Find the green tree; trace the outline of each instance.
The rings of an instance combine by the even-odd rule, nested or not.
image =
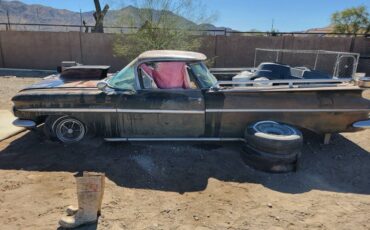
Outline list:
[[[368,33],[370,30],[370,21],[369,14],[365,6],[360,6],[358,7],[354,7],[346,9],[342,11],[336,12],[332,15],[331,20],[332,24],[334,27],[334,32],[339,33],[351,33],[355,34],[360,33]]]
[[[135,57],[139,54],[147,50],[156,50],[171,49],[195,51],[199,49],[201,42],[200,36],[196,36],[193,31],[197,29],[199,23],[213,20],[211,16],[205,17],[198,1],[194,4],[193,0],[139,0],[134,2],[135,12],[128,17],[122,18],[122,23],[127,24],[128,23],[132,26],[139,26],[140,28],[132,33],[128,34],[118,35],[115,40],[113,48],[115,55],[131,59]]]

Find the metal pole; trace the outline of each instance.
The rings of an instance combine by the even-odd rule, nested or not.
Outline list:
[[[338,52],[337,56],[336,61],[334,68],[333,75],[335,77],[337,77],[339,70],[338,71],[339,67],[340,55]]]
[[[314,70],[316,70],[318,59],[319,55],[319,51],[316,51],[316,56],[314,66]]]
[[[9,15],[9,11],[7,9],[6,14],[7,14],[8,28],[9,32],[11,30],[10,21]]]
[[[217,66],[217,61],[218,57],[217,59],[218,51],[218,35],[215,35],[214,38],[214,58],[215,56],[214,63],[213,62],[214,66]]]
[[[82,27],[79,28],[81,28],[80,31],[79,36],[80,44],[80,48],[81,62],[83,65],[84,61],[83,54],[82,39],[82,30],[81,32]],[[82,13],[80,8],[80,12],[81,22],[82,24]]]
[[[83,45],[82,40],[82,34],[80,31],[79,35],[80,34],[79,38],[80,36],[80,50],[81,60],[81,64],[85,63],[84,62],[83,51],[82,43]]]
[[[40,32],[40,25],[41,23],[39,17],[39,12],[37,7],[36,10],[36,14],[39,25],[38,28]]]
[[[254,67],[256,67],[256,61],[258,49],[255,49],[254,62]]]
[[[80,26],[80,31],[82,34],[83,26],[83,20],[82,15],[82,11],[80,8],[80,22],[81,28]]]

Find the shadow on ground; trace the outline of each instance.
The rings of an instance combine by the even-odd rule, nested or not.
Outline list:
[[[215,178],[222,181],[244,183],[259,183],[270,189],[286,193],[301,193],[315,189],[319,190],[349,193],[370,194],[370,153],[340,135],[334,135],[332,144],[325,146],[321,144],[319,138],[309,133],[305,135],[306,140],[298,172],[285,174],[271,174],[255,171],[244,164],[241,158],[241,143],[210,144],[188,143],[106,143],[102,140],[97,138],[77,144],[66,146],[61,144],[45,141],[40,132],[29,132],[15,140],[0,152],[0,169],[8,169],[32,171],[60,171],[75,172],[87,170],[105,172],[108,178],[120,186],[131,188],[136,188],[178,192],[180,193],[204,190],[207,186],[208,178]]]

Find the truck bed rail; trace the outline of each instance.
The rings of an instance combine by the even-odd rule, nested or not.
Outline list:
[[[240,82],[236,81],[221,81],[217,82],[214,86],[216,88],[223,86],[242,87],[257,87],[261,86],[264,87],[287,86],[290,88],[302,86],[316,87],[327,86],[334,86],[342,84],[354,83],[354,79],[352,78],[341,78],[339,79],[309,79],[287,80],[262,80],[254,81],[252,80]]]

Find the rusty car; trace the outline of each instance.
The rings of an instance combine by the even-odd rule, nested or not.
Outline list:
[[[206,56],[200,53],[183,51],[156,50],[143,53],[116,74],[107,74],[108,66],[75,66],[68,68],[60,74],[49,77],[39,83],[30,86],[22,90],[12,98],[14,115],[18,118],[13,124],[32,129],[43,122],[48,136],[65,143],[79,142],[89,133],[101,136],[107,141],[244,141],[246,128],[251,124],[263,121],[270,121],[288,125],[297,129],[307,129],[319,134],[326,134],[357,131],[370,126],[370,101],[362,97],[362,93],[369,85],[369,78],[361,78],[278,80],[268,80],[269,84],[257,84],[253,81],[245,82],[240,87],[233,82],[218,82],[205,65]],[[273,127],[271,133],[279,132]]]

